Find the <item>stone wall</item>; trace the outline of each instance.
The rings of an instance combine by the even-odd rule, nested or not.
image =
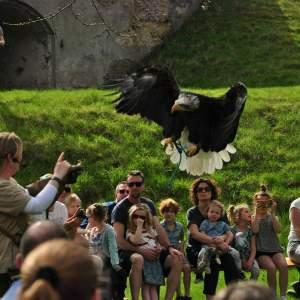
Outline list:
[[[18,1],[14,0],[0,0],[0,21],[3,25],[7,43],[5,47],[0,50],[0,88],[13,88],[20,87],[37,88],[58,87],[63,88],[100,86],[105,79],[118,77],[150,54],[155,48],[163,43],[165,37],[178,29],[181,25],[200,5],[201,1],[197,0],[78,0],[53,0],[49,1],[31,0]],[[24,22],[34,20],[39,17],[49,17],[44,21],[22,26],[13,26],[8,24]],[[55,17],[50,17],[61,10]]]

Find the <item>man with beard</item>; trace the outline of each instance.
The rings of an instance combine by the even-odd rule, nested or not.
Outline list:
[[[116,234],[119,251],[119,254],[122,267],[130,274],[130,281],[131,295],[133,300],[139,299],[139,295],[142,284],[142,277],[144,259],[153,260],[160,258],[163,268],[167,275],[167,286],[165,299],[167,300],[172,299],[179,283],[183,260],[182,253],[172,247],[165,231],[161,225],[157,216],[155,205],[152,200],[141,196],[141,194],[144,189],[144,174],[140,171],[136,170],[130,172],[127,176],[127,186],[130,194],[116,205],[112,213],[112,223]],[[135,246],[126,240],[126,232],[128,220],[128,212],[131,206],[138,203],[143,203],[149,206],[153,219],[153,226],[158,233],[159,243],[164,247],[163,250],[159,249],[146,249],[141,247]]]

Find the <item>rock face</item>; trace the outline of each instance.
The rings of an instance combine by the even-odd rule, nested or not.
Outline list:
[[[0,88],[41,88],[56,87],[61,88],[84,87],[93,87],[101,85],[106,79],[118,77],[146,57],[157,47],[163,43],[165,37],[177,30],[192,13],[199,8],[202,2],[198,0],[78,0],[53,0],[49,1],[31,0],[18,1],[14,0],[0,0],[0,22],[4,30],[6,41],[6,46],[0,49]],[[39,18],[43,20],[38,22],[31,22]]]

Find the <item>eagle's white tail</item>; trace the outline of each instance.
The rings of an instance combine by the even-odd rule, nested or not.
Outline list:
[[[180,154],[175,146],[167,145],[165,152],[170,156],[171,162],[175,164],[179,164],[179,169],[188,173],[195,176],[199,176],[205,173],[210,174],[214,173],[215,169],[222,169],[223,165],[223,162],[230,162],[230,154],[235,154],[236,150],[234,146],[230,144],[228,144],[225,149],[219,152],[211,152],[213,151],[205,152],[201,150],[195,155],[190,157],[186,156],[185,152],[183,150]],[[182,133],[180,140],[181,145],[185,151],[187,150],[191,144],[188,140],[188,131],[186,128]]]

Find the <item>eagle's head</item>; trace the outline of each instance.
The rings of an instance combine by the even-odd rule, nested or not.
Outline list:
[[[179,97],[178,98],[175,102],[171,109],[171,113],[173,113],[177,111],[194,111],[198,109],[200,104],[200,101],[198,96],[190,93],[180,93]]]
[[[239,82],[232,86],[226,94],[226,96],[232,99],[242,98],[243,100],[247,95],[247,89],[246,85],[241,82]]]

